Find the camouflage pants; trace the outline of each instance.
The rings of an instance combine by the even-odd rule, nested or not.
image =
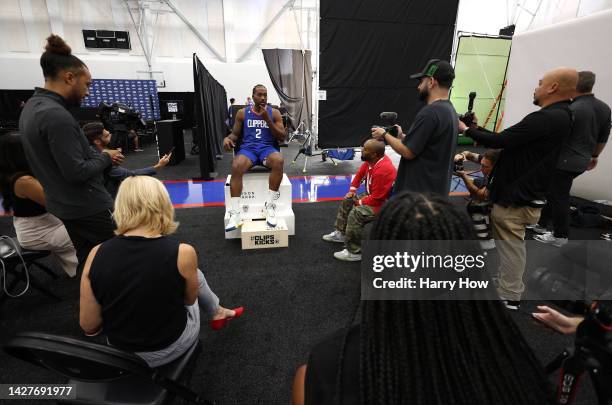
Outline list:
[[[352,253],[359,253],[361,250],[361,243],[363,236],[363,229],[366,224],[375,218],[375,213],[372,207],[364,205],[360,206],[355,206],[355,201],[366,196],[366,192],[350,199],[343,199],[339,207],[335,225],[335,229],[345,234],[346,240],[345,244],[347,249]]]

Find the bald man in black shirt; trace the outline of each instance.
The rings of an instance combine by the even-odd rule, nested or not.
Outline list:
[[[611,123],[611,111],[608,105],[595,97],[592,91],[595,80],[595,74],[589,71],[580,71],[578,75],[578,85],[570,108],[574,113],[575,121],[572,133],[563,146],[557,166],[552,179],[547,197],[547,204],[544,208],[537,226],[533,227],[534,231],[543,234],[535,236],[535,240],[559,247],[567,243],[569,234],[570,213],[569,209],[570,201],[570,192],[574,179],[586,170],[592,170],[597,165],[598,157],[604,148],[610,135]],[[554,232],[547,232],[547,227],[552,219],[554,226]]]
[[[569,105],[578,80],[578,74],[573,68],[557,68],[545,73],[534,92],[534,103],[542,108],[528,115],[521,121],[498,134],[492,133],[481,128],[469,128],[459,120],[459,130],[479,143],[490,148],[503,149],[491,177],[490,184],[491,188],[490,197],[494,205],[491,214],[491,223],[494,237],[497,245],[500,258],[498,292],[508,309],[518,310],[524,288],[523,277],[526,261],[526,252],[524,242],[526,225],[535,223],[539,218],[550,180],[559,158],[561,147],[570,133],[573,120]]]

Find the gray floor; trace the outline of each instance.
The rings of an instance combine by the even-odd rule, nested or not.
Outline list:
[[[242,251],[238,240],[225,241],[223,233],[223,207],[208,207],[177,210],[177,218],[181,224],[176,237],[196,247],[200,265],[211,286],[220,297],[223,305],[230,307],[244,305],[246,309],[243,318],[231,322],[228,328],[214,333],[203,322],[201,336],[203,350],[197,359],[189,386],[221,404],[288,404],[292,378],[296,367],[305,362],[312,345],[329,333],[343,326],[356,309],[360,289],[359,264],[334,261],[331,254],[340,247],[320,241],[321,235],[331,230],[337,206],[335,202],[316,203],[294,204],[297,231],[287,249]],[[78,280],[63,277],[55,281],[37,272],[32,272],[63,299],[58,304],[35,290],[30,290],[21,298],[7,300],[0,308],[0,345],[14,333],[22,331],[40,331],[84,338],[78,326]],[[574,338],[557,334],[538,325],[529,315],[537,303],[525,302],[520,311],[511,314],[543,365],[572,343]],[[0,383],[64,383],[62,377],[22,362],[0,351]],[[187,160],[160,173],[161,178],[185,179],[197,175],[195,156],[188,156]],[[355,160],[335,167],[328,162],[317,162],[308,167],[311,174],[352,174],[361,161]],[[154,158],[155,148],[149,145],[144,152],[129,154],[126,165],[141,167]],[[578,395],[577,404],[594,404],[595,400],[591,383],[587,378]],[[573,230],[578,239],[597,239],[602,230]],[[0,217],[0,234],[14,235],[10,217]],[[218,171],[227,173],[230,159],[226,157],[218,166],[226,168]],[[462,198],[453,198],[455,204],[465,204]],[[302,174],[300,169],[288,174]]]

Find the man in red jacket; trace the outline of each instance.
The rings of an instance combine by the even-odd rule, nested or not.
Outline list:
[[[356,174],[352,182],[349,191],[340,205],[335,224],[335,230],[331,233],[323,236],[323,240],[330,242],[345,243],[345,249],[334,254],[334,258],[345,261],[361,261],[361,244],[364,225],[373,220],[376,214],[389,196],[396,177],[397,171],[389,157],[385,155],[385,143],[371,138],[363,145],[361,159],[365,161]],[[367,192],[356,195],[357,190],[363,181]]]

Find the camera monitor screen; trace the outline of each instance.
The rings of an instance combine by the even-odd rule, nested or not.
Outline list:
[[[164,111],[163,112],[167,114],[183,114],[184,107],[183,104],[183,100],[163,100],[162,102],[164,107],[162,107]]]
[[[169,113],[178,113],[178,103],[176,102],[168,102],[167,105],[167,109]]]

